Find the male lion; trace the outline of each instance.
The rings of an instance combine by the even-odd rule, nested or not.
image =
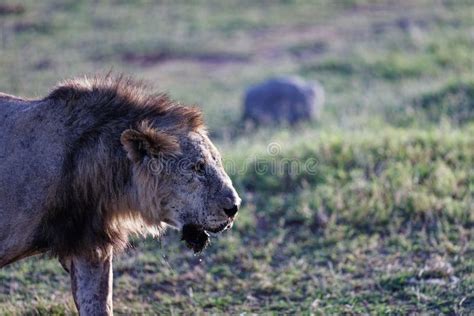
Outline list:
[[[181,106],[162,95],[148,94],[142,86],[128,79],[107,77],[65,81],[42,100],[27,100],[0,93],[0,267],[31,255],[47,252],[58,258],[71,276],[73,297],[81,315],[112,314],[112,254],[126,245],[130,233],[150,233],[157,235],[169,226],[182,230],[182,237],[195,252],[201,251],[207,244],[208,232],[219,232],[231,226],[241,201],[222,165],[220,155],[207,136],[199,109]]]

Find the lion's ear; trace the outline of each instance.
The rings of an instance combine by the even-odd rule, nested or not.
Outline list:
[[[123,132],[121,136],[121,142],[127,152],[128,158],[134,162],[142,161],[147,156],[151,158],[163,156],[171,156],[179,154],[180,148],[177,137],[151,127],[147,123],[143,123],[136,129],[128,129]]]

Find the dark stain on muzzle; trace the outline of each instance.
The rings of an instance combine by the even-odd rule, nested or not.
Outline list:
[[[187,246],[195,252],[193,253],[199,253],[208,245],[209,241],[209,236],[207,232],[201,227],[197,225],[191,224],[185,224],[182,229],[182,235],[181,239],[185,241]]]

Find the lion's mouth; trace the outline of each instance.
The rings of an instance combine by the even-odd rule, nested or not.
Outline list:
[[[207,232],[215,233],[219,233],[228,229],[232,227],[233,223],[231,220],[230,222],[226,222],[222,224],[215,228],[206,229]]]
[[[185,241],[188,247],[194,251],[194,253],[198,253],[202,251],[206,247],[209,242],[209,234],[201,227],[197,225],[191,224],[185,224],[182,229],[182,237],[181,239]]]
[[[215,228],[205,229],[199,225],[191,224],[185,224],[182,229],[182,237],[181,239],[185,241],[187,246],[195,252],[193,253],[198,253],[205,249],[205,248],[209,243],[209,233],[218,233],[224,231],[232,226],[232,222],[225,223]]]

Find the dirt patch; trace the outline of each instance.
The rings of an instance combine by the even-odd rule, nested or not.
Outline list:
[[[249,61],[250,57],[246,55],[236,54],[232,53],[218,52],[192,53],[161,51],[156,51],[151,53],[143,53],[127,52],[122,55],[122,60],[127,63],[142,66],[144,67],[176,60],[192,61],[209,64],[239,63],[244,63]]]
[[[315,55],[319,55],[324,53],[328,51],[329,47],[329,45],[326,41],[322,41],[318,40],[316,41],[302,44],[290,47],[289,52],[290,54],[296,58],[301,59],[306,59]]]
[[[41,59],[32,66],[33,69],[36,70],[44,70],[49,69],[53,67],[53,63],[52,60],[48,59]]]
[[[24,6],[20,4],[13,4],[3,3],[5,4],[0,4],[0,16],[5,15],[16,15],[23,14],[26,10]]]
[[[52,25],[45,21],[19,21],[13,25],[13,31],[17,33],[30,32],[40,33],[45,34],[50,33],[53,29]]]

